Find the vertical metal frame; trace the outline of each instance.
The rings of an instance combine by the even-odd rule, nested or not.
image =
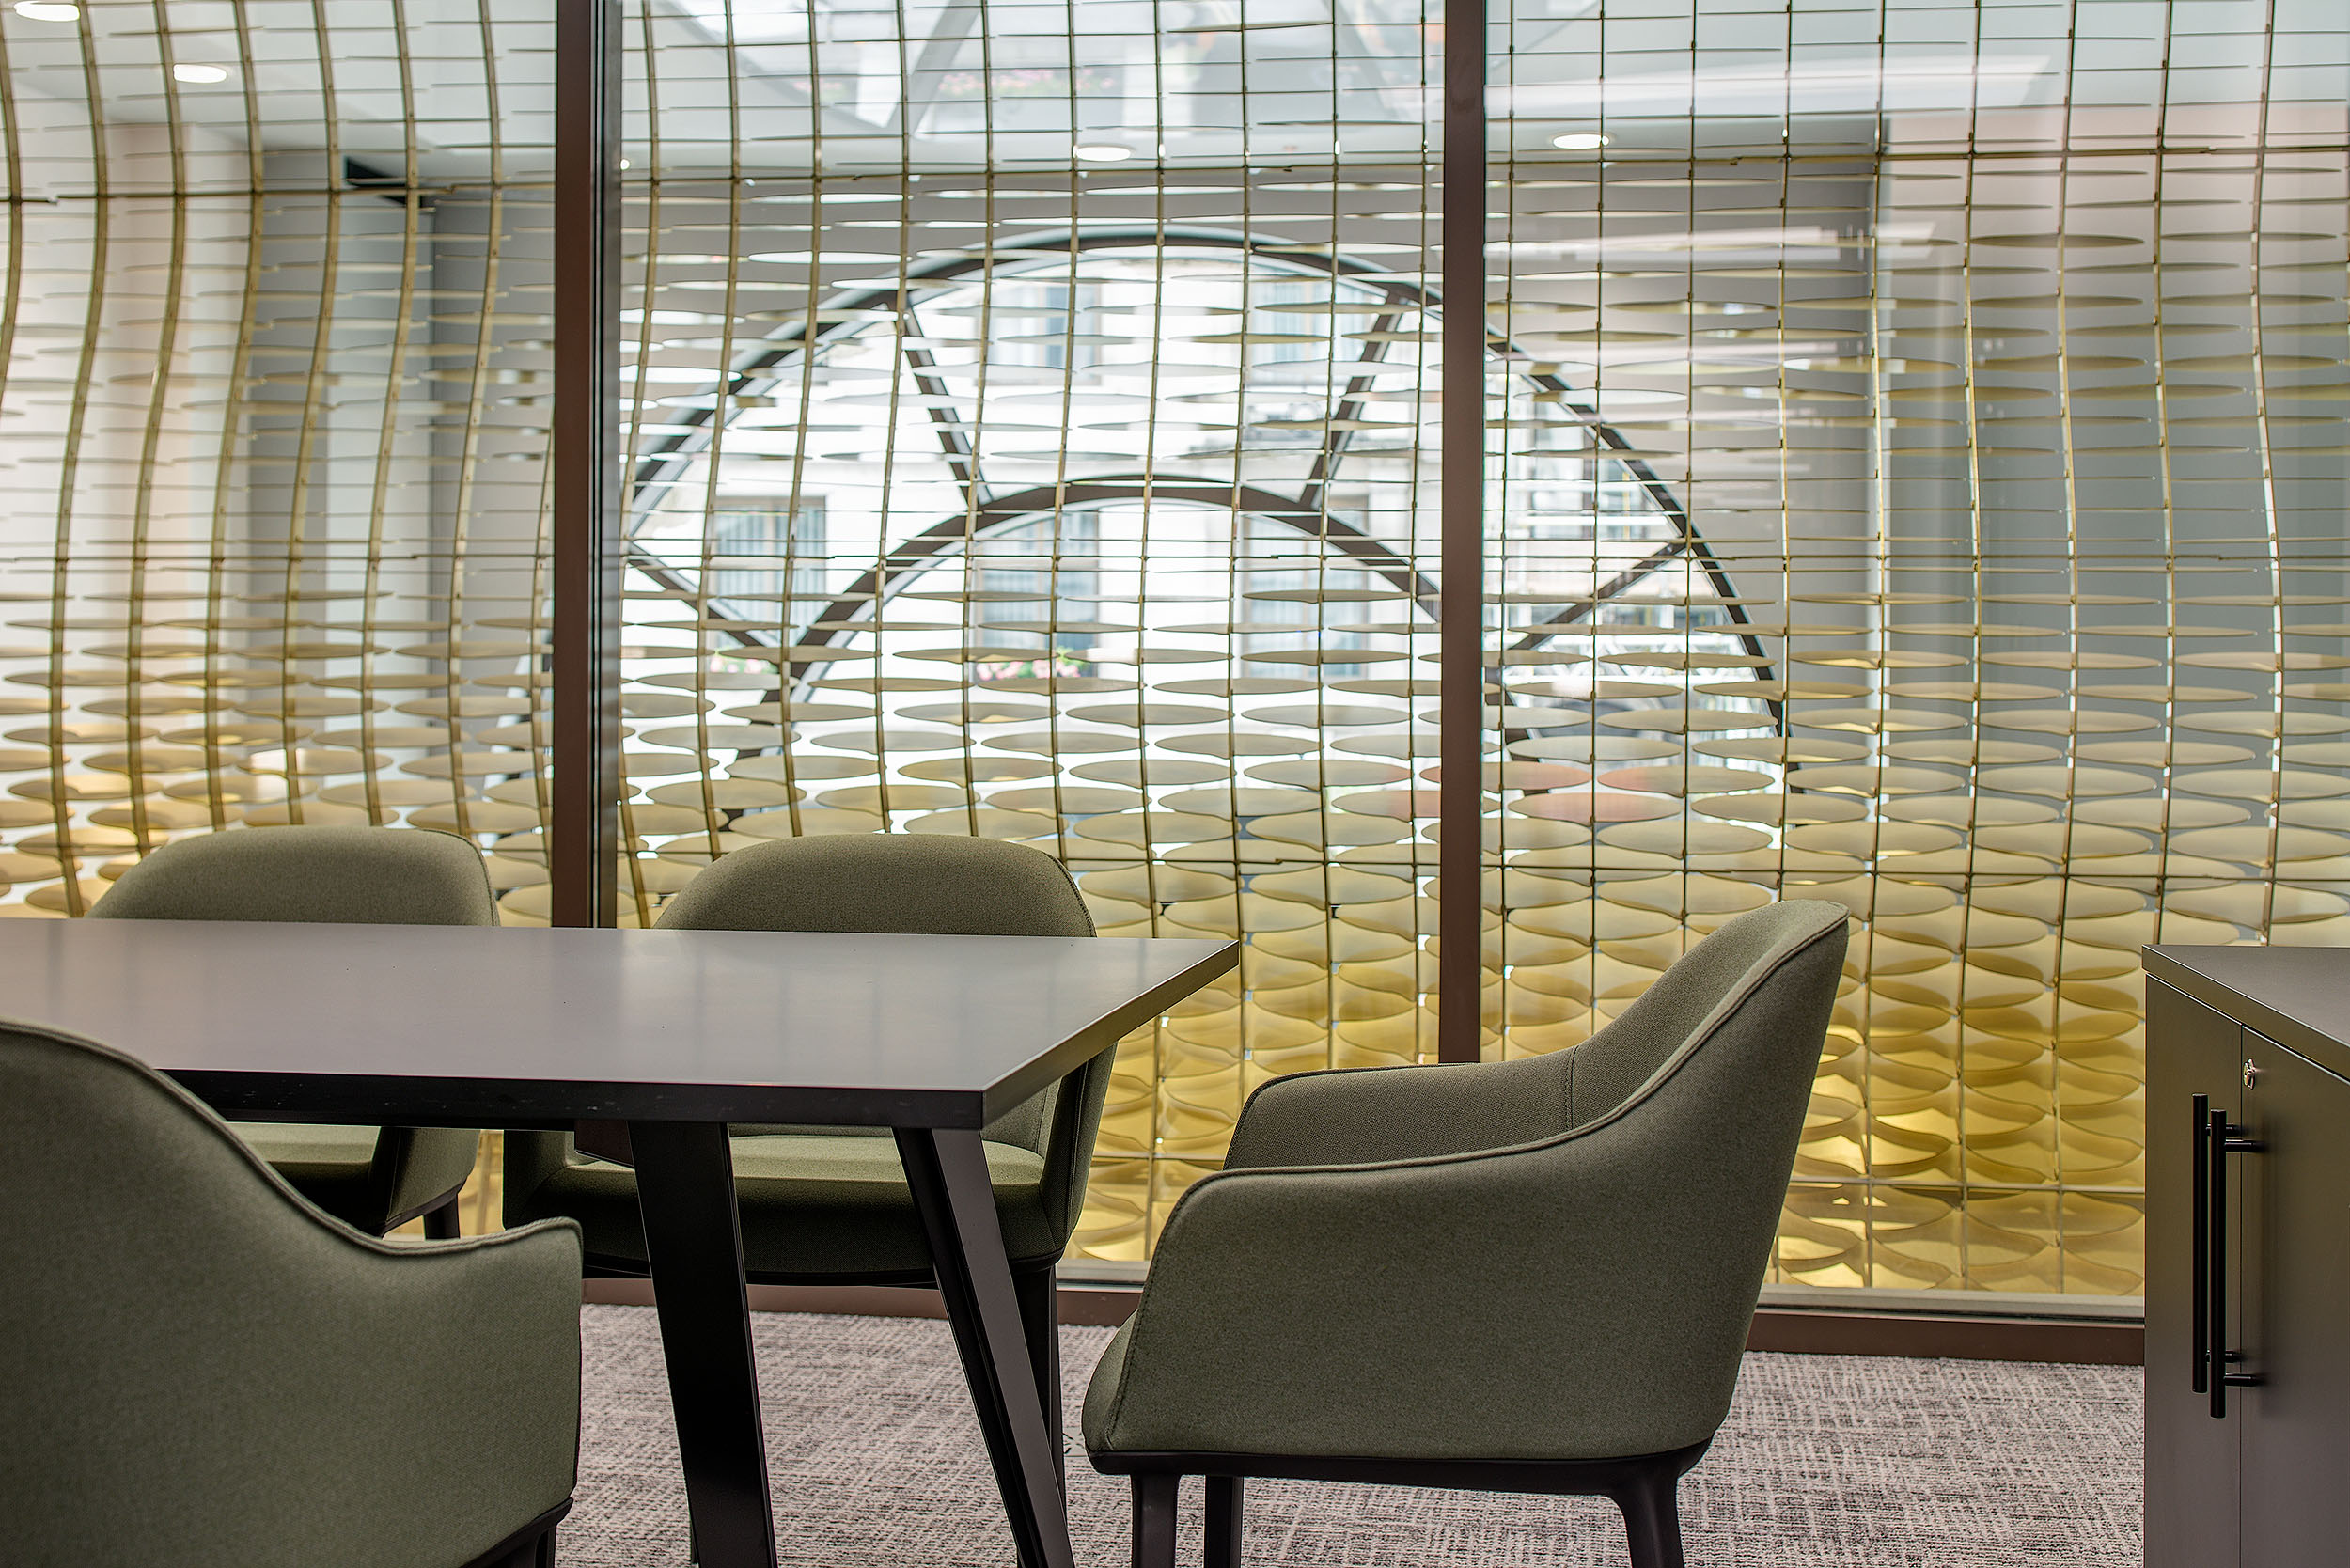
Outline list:
[[[1444,0],[1443,142],[1441,162],[1442,404],[1439,429],[1441,550],[1439,853],[1438,1060],[1449,1062],[1478,1060],[1481,1043],[1482,775],[1485,455],[1485,255],[1487,221],[1486,0]]]
[[[606,926],[616,923],[620,771],[619,646],[622,552],[619,431],[619,135],[621,64],[619,0],[558,0],[556,24],[556,139],[554,196],[554,387],[552,429],[551,812],[547,831],[553,925]]]

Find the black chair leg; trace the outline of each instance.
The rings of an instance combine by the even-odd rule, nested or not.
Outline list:
[[[439,1206],[424,1213],[421,1217],[426,1237],[435,1240],[452,1240],[461,1238],[462,1232],[459,1197],[453,1194]]]
[[[1631,1568],[1685,1568],[1678,1518],[1677,1493],[1678,1473],[1669,1467],[1658,1465],[1613,1497],[1624,1516]]]
[[[1240,1568],[1242,1553],[1244,1488],[1242,1477],[1210,1475],[1206,1479],[1206,1503],[1205,1568]]]
[[[466,1568],[556,1568],[557,1527],[551,1524],[536,1535],[494,1548],[489,1556],[476,1560]]]
[[[1138,1474],[1131,1477],[1134,1507],[1132,1568],[1175,1568],[1177,1507],[1181,1477],[1169,1474]]]
[[[1057,1270],[1051,1263],[1041,1268],[1014,1270],[1013,1280],[1031,1361],[1050,1432],[1052,1450],[1062,1491],[1066,1497],[1067,1443],[1061,1388],[1061,1360],[1058,1336]]]

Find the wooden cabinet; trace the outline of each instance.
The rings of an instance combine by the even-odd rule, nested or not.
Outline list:
[[[2148,950],[2146,1465],[2146,1561],[2150,1568],[2287,1568],[2350,1561],[2350,951],[2322,949],[2155,948]]]
[[[2147,1568],[2238,1568],[2238,1425],[2213,1419],[2202,1369],[2209,1334],[2196,1335],[2202,1317],[2193,1299],[2202,1273],[2194,1260],[2191,1217],[2198,1147],[2208,1132],[2194,1117],[2199,1095],[2232,1116],[2240,1115],[2240,1024],[2166,985],[2150,980],[2147,1004],[2146,1450],[2145,1537]],[[2197,1477],[2193,1487],[2181,1488],[2175,1478]]]
[[[2244,1092],[2244,1122],[2264,1152],[2244,1161],[2242,1252],[2237,1271],[2243,1294],[2237,1340],[2260,1384],[2243,1391],[2240,1442],[2240,1535],[2244,1564],[2342,1563],[2350,1560],[2350,1082],[2248,1029],[2244,1041],[2253,1077]]]

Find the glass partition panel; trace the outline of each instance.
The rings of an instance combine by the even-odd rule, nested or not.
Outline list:
[[[2345,656],[2345,22],[2338,7],[2072,3],[1960,8],[1803,3],[1787,11],[1639,16],[1609,3],[1519,11],[1496,39],[1495,348],[1559,385],[1497,409],[1494,546],[1504,562],[1496,646],[1511,701],[1491,740],[1510,762],[1592,770],[1503,808],[1590,824],[1575,848],[1512,850],[1486,899],[1505,921],[1493,966],[1512,1053],[1573,1044],[1623,1004],[1698,932],[1773,895],[1839,899],[1860,919],[1783,1231],[1777,1275],[1783,1282],[2131,1295],[2141,1290],[2141,943],[2350,941]],[[1684,500],[1687,543],[1643,555],[1610,510],[1654,482]],[[1559,456],[1580,426],[1622,436],[1596,463]],[[1624,583],[1614,612],[1592,607],[1603,582]]]
[[[0,14],[0,117],[8,187],[0,417],[0,618],[5,619],[0,870],[8,915],[79,915],[136,855],[174,836],[247,823],[371,822],[525,835],[540,826],[541,604],[551,12],[542,4],[248,6],[118,3],[20,5]]]
[[[1428,898],[1434,745],[1434,253],[1424,86],[1434,62],[1418,7],[947,6],[900,12],[714,1],[637,12],[630,56],[631,464],[625,710],[634,918],[645,919],[708,858],[765,838],[883,830],[999,837],[1061,855],[1106,934],[1246,936],[1243,970],[1125,1043],[1077,1248],[1135,1261],[1175,1196],[1219,1158],[1246,1091],[1275,1073],[1414,1060],[1433,1048]]]

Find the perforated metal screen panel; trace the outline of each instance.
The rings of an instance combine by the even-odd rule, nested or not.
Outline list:
[[[1493,1057],[1571,1048],[1720,920],[1778,895],[1841,899],[1860,918],[1776,1266],[1787,1282],[2134,1294],[2140,1286],[2139,943],[2350,941],[2350,665],[2343,520],[2350,24],[2321,5],[1801,6],[1772,14],[1525,4],[1494,23],[1484,387],[1488,563],[1482,711],[1438,714],[1440,276],[1435,14],[1308,1],[894,8],[666,0],[628,10],[624,920],[644,921],[711,856],[764,838],[888,829],[1031,841],[1070,865],[1105,933],[1243,936],[1242,971],[1124,1045],[1078,1250],[1133,1260],[1268,1075],[1433,1056],[1437,827],[1438,737],[1470,724],[1484,747],[1484,1050]],[[474,832],[517,923],[542,918],[550,13],[452,4],[81,8],[68,20],[0,11],[8,69],[8,378],[0,394],[8,649],[8,907],[72,915],[145,843],[242,821],[402,820]]]
[[[534,775],[540,747],[544,374],[525,368],[546,329],[547,20],[542,7],[475,15],[450,7],[31,5],[0,13],[8,90],[0,113],[8,190],[0,413],[0,607],[10,626],[5,678],[8,913],[78,915],[141,850],[174,835],[247,823],[400,822],[472,830],[535,828],[536,806],[485,800],[483,783]]]

